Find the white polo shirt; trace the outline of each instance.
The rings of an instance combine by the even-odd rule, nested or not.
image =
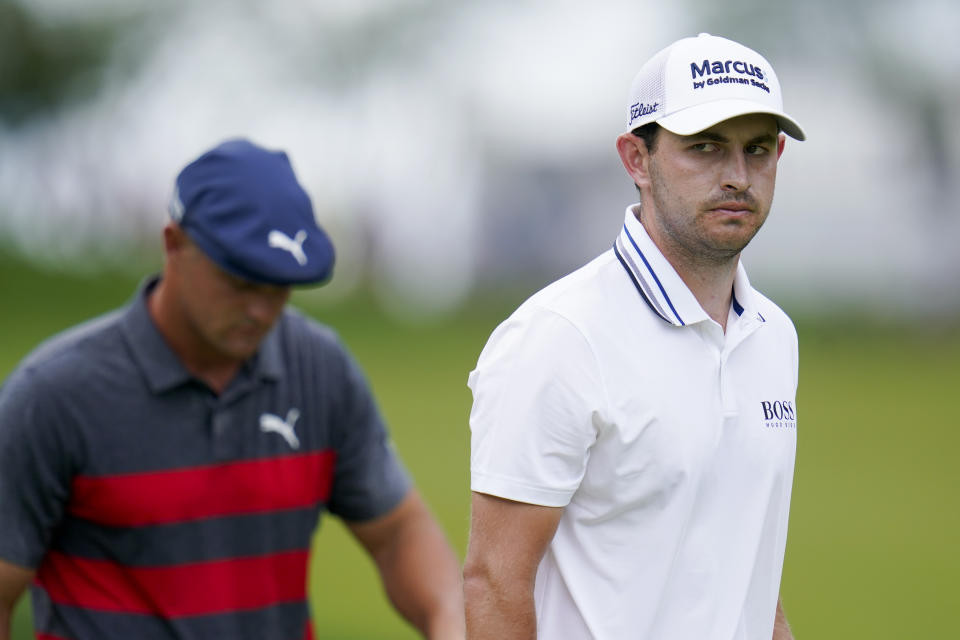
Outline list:
[[[557,531],[539,567],[534,590],[540,639],[763,640],[771,639],[785,547],[796,443],[797,335],[785,313],[750,286],[742,265],[737,272],[726,334],[711,320],[638,222],[633,204],[613,249],[531,297],[494,331],[468,380],[473,393],[471,470],[473,491],[528,503],[565,508]]]

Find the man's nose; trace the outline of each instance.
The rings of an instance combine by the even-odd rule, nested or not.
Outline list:
[[[254,292],[249,295],[245,305],[247,316],[251,319],[261,324],[272,324],[285,302],[285,298],[281,296]]]
[[[750,181],[747,166],[747,160],[744,154],[731,154],[731,155],[725,164],[722,178],[724,190],[741,192],[746,191],[750,186]]]

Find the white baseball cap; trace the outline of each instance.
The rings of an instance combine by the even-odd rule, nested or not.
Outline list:
[[[770,63],[758,53],[734,41],[704,33],[697,36],[681,39],[662,50],[645,63],[633,80],[628,105],[628,131],[653,122],[678,135],[690,135],[704,130],[722,121],[745,114],[764,113],[775,116],[783,132],[798,140],[805,140],[805,135],[799,124],[784,112],[780,84]]]

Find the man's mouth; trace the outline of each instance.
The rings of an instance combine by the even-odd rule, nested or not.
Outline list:
[[[745,216],[755,211],[754,207],[748,203],[737,201],[727,201],[718,203],[710,206],[707,210],[713,213],[721,215],[737,217]]]

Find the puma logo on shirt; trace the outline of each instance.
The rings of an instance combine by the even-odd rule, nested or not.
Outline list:
[[[265,413],[261,415],[259,421],[261,430],[266,433],[272,432],[277,433],[284,438],[291,448],[299,450],[300,442],[295,432],[294,426],[300,415],[300,411],[295,408],[291,408],[287,413],[286,419],[282,419],[278,416],[270,413]]]

